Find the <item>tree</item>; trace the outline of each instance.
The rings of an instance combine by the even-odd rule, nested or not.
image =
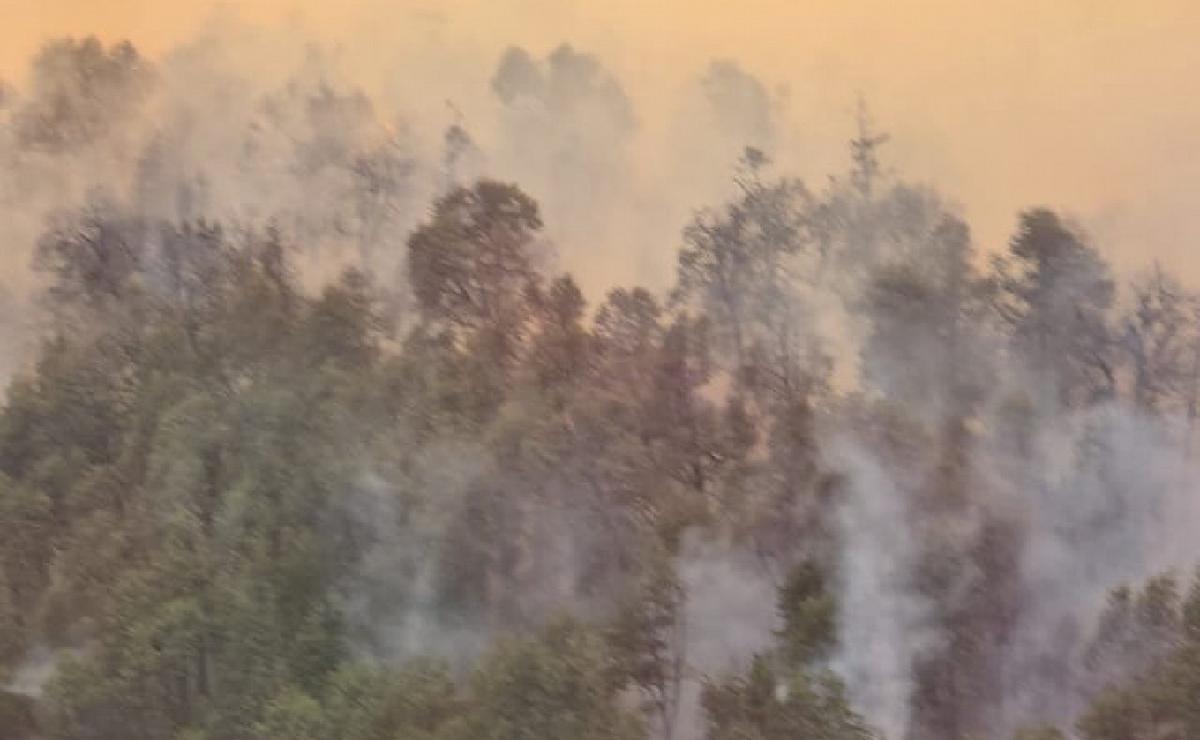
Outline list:
[[[472,347],[503,367],[514,360],[528,320],[528,291],[537,285],[535,241],[542,224],[536,203],[514,186],[483,179],[471,188],[458,187],[436,201],[431,219],[416,230],[409,239],[409,276],[418,305],[427,320],[441,322],[456,332],[461,332]]]
[[[39,491],[15,485],[0,474],[0,583],[4,591],[0,598],[0,667],[22,656],[35,630],[31,614],[36,610],[40,596],[47,584],[54,537],[54,527],[50,498]]]
[[[1200,688],[1200,649],[1192,623],[1200,604],[1200,581],[1194,580],[1185,599],[1180,599],[1174,579],[1166,575],[1152,578],[1138,593],[1126,587],[1114,590],[1090,655],[1090,667],[1101,679],[1088,707],[1079,718],[1076,727],[1083,740],[1175,738],[1193,737],[1200,729],[1200,715],[1192,699]]]
[[[788,665],[809,666],[822,659],[836,643],[836,606],[825,586],[825,577],[814,563],[805,561],[792,569],[780,591],[778,609],[784,625],[777,636],[783,657]]]
[[[105,49],[98,39],[90,36],[83,39],[59,39],[46,44],[34,59],[32,89],[28,101],[14,114],[18,141],[27,148],[60,152],[95,143],[130,123],[148,97],[156,80],[153,68],[127,40]]]
[[[36,268],[51,274],[54,280],[49,296],[56,305],[74,305],[91,310],[108,307],[120,301],[143,266],[145,255],[144,225],[123,213],[120,207],[106,196],[94,192],[89,203],[77,213],[60,213],[54,218],[52,227],[38,240],[35,258]]]
[[[298,690],[289,688],[271,701],[266,707],[263,718],[255,725],[255,735],[262,740],[325,740],[331,736],[331,727],[320,704],[309,696]]]
[[[535,329],[531,342],[529,362],[539,385],[548,390],[567,387],[579,380],[587,369],[590,341],[582,323],[586,306],[582,292],[571,277],[567,275],[555,279],[544,294],[539,290],[534,296]]]
[[[1196,362],[1200,345],[1194,322],[1198,305],[1196,297],[1188,292],[1157,264],[1149,274],[1133,284],[1133,305],[1120,321],[1123,333],[1118,336],[1119,345],[1131,366],[1133,403],[1150,411],[1194,407]]]
[[[370,366],[378,357],[382,337],[387,328],[375,290],[368,275],[355,268],[350,268],[343,272],[337,282],[326,287],[319,300],[315,302],[307,319],[309,326],[305,332],[311,339],[311,355],[317,363],[330,362],[353,368]]]
[[[784,308],[789,300],[792,279],[790,261],[808,244],[803,211],[808,195],[801,182],[785,178],[771,183],[762,181],[760,171],[767,161],[760,151],[747,149],[742,161],[743,171],[736,180],[741,196],[720,210],[701,211],[684,230],[684,245],[678,256],[677,301],[695,298],[715,322],[723,346],[731,350],[741,369],[750,344],[774,338],[780,328],[778,321],[788,318]]]
[[[35,714],[35,704],[33,700],[26,696],[6,691],[0,691],[0,740],[36,740],[39,736],[39,729]]]
[[[868,283],[864,301],[870,331],[863,348],[862,365],[867,383],[914,410],[949,416],[968,414],[984,393],[991,367],[985,348],[985,288],[971,265],[972,255],[969,232],[962,220],[946,215],[937,224],[918,251],[880,268]]]
[[[755,656],[745,674],[705,681],[701,697],[709,740],[782,740],[786,738],[829,738],[835,740],[871,740],[873,733],[850,706],[841,683],[833,674],[820,667],[819,658],[834,644],[833,603],[825,592],[820,573],[813,564],[802,563],[793,570],[777,595],[777,609],[784,624],[772,649]]]
[[[535,738],[571,738],[581,740],[631,740],[644,736],[639,722],[619,706],[618,695],[623,682],[606,653],[603,641],[595,632],[571,620],[560,620],[550,624],[536,640],[502,640],[491,655],[485,659],[473,674],[469,692],[471,708],[463,724],[462,740],[531,740]]]
[[[609,641],[622,673],[626,674],[643,697],[643,709],[652,717],[659,737],[663,740],[674,738],[685,671],[685,627],[683,610],[685,594],[671,563],[650,555],[650,564],[636,591],[626,598],[610,631]]]
[[[794,738],[828,738],[832,740],[869,740],[874,736],[849,707],[840,684],[832,675],[812,675],[801,672],[778,672],[766,657],[758,656],[754,661],[747,675],[709,684],[705,688],[702,700],[707,720],[707,739],[712,740],[782,740]]]
[[[870,114],[864,98],[860,96],[857,102],[856,115],[857,135],[851,142],[851,155],[853,164],[850,179],[853,186],[864,198],[870,198],[875,184],[881,173],[877,149],[891,138],[886,134],[876,133],[873,128]]]
[[[467,710],[463,697],[444,666],[425,660],[413,660],[398,670],[377,669],[361,665],[345,666],[332,677],[325,692],[323,705],[337,740],[431,740],[448,736],[454,724]]]
[[[1020,729],[1014,735],[1013,740],[1066,740],[1066,738],[1060,730],[1052,726],[1034,726]]]
[[[1006,254],[994,260],[994,280],[998,289],[997,310],[1010,329],[1014,351],[1028,363],[1036,378],[1048,383],[1053,393],[1069,406],[1113,395],[1116,379],[1108,312],[1114,301],[1114,286],[1107,266],[1098,253],[1052,211],[1040,207],[1023,212]]]

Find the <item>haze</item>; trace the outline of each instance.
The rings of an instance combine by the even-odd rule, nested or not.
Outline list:
[[[514,740],[793,740],[797,727],[826,740],[1107,740],[1200,736],[1200,539],[1200,266],[1189,251],[1198,238],[1195,85],[1200,12],[1178,5],[801,3],[467,2],[48,3],[33,7],[0,0],[0,377],[8,385],[0,411],[0,740]]]
[[[864,93],[882,127],[893,135],[888,160],[910,178],[928,180],[961,202],[985,251],[1004,244],[1018,208],[1035,202],[1066,209],[1090,229],[1105,253],[1121,267],[1143,267],[1154,258],[1189,277],[1200,273],[1190,249],[1200,238],[1195,202],[1200,189],[1200,157],[1194,156],[1190,138],[1200,126],[1200,98],[1185,91],[1200,72],[1200,9],[1192,2],[1033,2],[985,3],[750,0],[736,5],[714,2],[555,2],[524,0],[424,2],[248,0],[223,10],[211,3],[63,0],[34,3],[0,0],[0,77],[20,79],[33,52],[49,37],[95,33],[105,40],[128,38],[152,57],[160,55],[221,13],[268,27],[288,26],[339,43],[347,66],[372,71],[382,84],[413,56],[412,47],[441,47],[444,62],[478,53],[489,61],[471,66],[484,75],[508,45],[517,44],[542,54],[564,40],[599,56],[627,89],[645,126],[660,124],[670,112],[669,93],[697,75],[713,58],[730,58],[787,97],[788,136],[806,173],[828,172],[843,156],[855,93]]]

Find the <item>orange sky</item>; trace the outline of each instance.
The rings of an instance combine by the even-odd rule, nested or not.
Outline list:
[[[1090,226],[1119,264],[1138,265],[1155,256],[1194,278],[1200,278],[1200,260],[1189,256],[1200,234],[1200,5],[1189,0],[1148,2],[1029,0],[1002,2],[867,0],[669,0],[556,0],[245,0],[228,5],[248,21],[292,25],[352,45],[358,63],[416,40],[492,55],[513,42],[541,51],[562,40],[601,55],[629,87],[640,112],[652,120],[660,93],[680,84],[714,57],[733,57],[770,85],[786,85],[791,95],[789,126],[815,163],[837,162],[827,136],[848,129],[850,103],[856,91],[865,92],[878,118],[893,135],[889,158],[907,176],[928,180],[963,203],[984,247],[1001,243],[1018,207],[1037,202],[1068,209]],[[29,56],[46,37],[93,32],[108,39],[128,37],[152,56],[189,37],[213,12],[214,3],[159,0],[0,0],[0,76],[19,79]]]

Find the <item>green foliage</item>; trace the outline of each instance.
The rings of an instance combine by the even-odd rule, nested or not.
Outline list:
[[[1122,586],[1112,592],[1096,641],[1089,655],[1091,668],[1108,681],[1079,719],[1077,729],[1084,740],[1107,740],[1111,738],[1135,738],[1190,737],[1200,731],[1200,716],[1193,698],[1200,690],[1200,647],[1189,621],[1195,610],[1200,578],[1194,578],[1186,599],[1181,602],[1175,579],[1169,573],[1149,580],[1139,592]],[[1121,671],[1103,670],[1115,662],[1119,663]]]
[[[593,312],[572,275],[548,274],[540,206],[517,186],[488,180],[447,189],[406,241],[405,286],[362,265],[312,289],[297,281],[292,246],[282,231],[187,219],[156,221],[140,181],[131,197],[101,192],[49,218],[34,260],[47,282],[48,329],[35,363],[11,384],[0,417],[0,679],[49,649],[64,653],[37,701],[0,692],[0,739],[14,732],[70,740],[678,740],[686,701],[698,687],[707,740],[868,739],[874,736],[827,665],[841,636],[833,582],[847,481],[828,459],[825,435],[850,439],[879,456],[922,540],[912,583],[944,639],[913,658],[913,735],[955,739],[980,729],[1001,700],[999,656],[1017,623],[1019,530],[973,486],[998,470],[976,471],[970,456],[988,402],[1000,407],[996,445],[1035,439],[1034,402],[989,396],[1002,346],[1048,379],[1068,404],[1081,405],[1120,392],[1116,362],[1133,362],[1138,405],[1149,411],[1188,401],[1185,342],[1174,333],[1188,305],[1164,280],[1144,290],[1122,343],[1112,333],[1113,284],[1100,255],[1052,211],[1026,211],[1007,253],[987,276],[976,271],[968,227],[929,189],[883,184],[875,135],[864,126],[853,146],[855,171],[817,196],[793,178],[764,179],[765,153],[747,149],[731,203],[698,212],[684,231],[675,289],[667,301],[640,287],[613,288]],[[1084,662],[1092,704],[1077,726],[1086,739],[1200,737],[1200,580],[1183,596],[1170,576],[1115,593]],[[35,95],[15,112],[15,136],[53,154],[100,143],[136,114],[154,77],[135,51],[89,41],[52,44],[35,65]],[[752,556],[778,585],[776,642],[739,670],[714,678],[690,661],[686,562],[698,542]],[[295,163],[298,176],[343,168],[361,254],[401,241],[388,214],[411,162],[337,138],[376,127],[369,100],[323,87],[308,100]],[[843,295],[846,319],[862,337],[863,395],[840,392],[808,302],[824,293]],[[566,50],[551,58],[594,78],[594,60]],[[1055,728],[1022,731],[1020,740],[1061,739]],[[412,654],[454,655],[453,669]],[[527,60],[509,55],[507,74],[520,76]]]
[[[35,715],[35,702],[27,696],[0,690],[0,740],[34,740],[38,735],[38,726]]]
[[[340,740],[432,740],[445,737],[467,705],[443,666],[419,661],[396,673],[359,666],[347,666],[332,677],[325,691],[325,704],[330,723]]]
[[[783,625],[779,638],[784,659],[791,665],[805,665],[820,659],[834,646],[836,639],[836,605],[825,585],[825,578],[817,566],[810,562],[804,562],[793,569],[781,590],[779,601],[779,610]]]
[[[331,728],[324,711],[319,703],[301,691],[289,688],[273,699],[267,704],[263,713],[263,719],[256,724],[254,734],[263,740],[324,740],[329,737]]]
[[[661,556],[650,555],[644,557],[646,571],[631,594],[625,598],[609,631],[608,644],[619,670],[641,694],[643,708],[659,726],[664,737],[671,737],[677,718],[685,666],[685,630],[683,609],[686,595],[670,563]]]
[[[803,562],[793,569],[777,594],[777,609],[784,622],[772,650],[755,656],[746,673],[706,681],[701,698],[708,726],[707,737],[711,740],[771,740],[796,737],[831,738],[842,740],[869,740],[875,736],[847,701],[840,679],[814,662],[833,645],[835,607],[824,586],[824,577],[813,563]]]
[[[873,735],[849,707],[840,684],[833,676],[826,674],[813,675],[802,671],[778,671],[767,657],[759,656],[746,675],[707,685],[702,698],[708,722],[707,737],[713,740],[783,740],[787,738],[829,738],[833,740],[869,740]]]
[[[1066,736],[1058,729],[1052,726],[1033,726],[1018,730],[1013,736],[1013,740],[1066,740]]]
[[[684,231],[684,246],[679,252],[677,298],[686,299],[694,297],[718,323],[723,346],[729,348],[740,362],[752,343],[773,337],[786,314],[781,310],[787,299],[791,260],[808,245],[805,217],[808,194],[800,181],[785,178],[769,183],[762,180],[760,171],[767,161],[759,150],[748,149],[742,161],[743,173],[737,180],[741,193],[740,199],[718,212],[708,211],[700,212]]]
[[[469,188],[458,187],[436,202],[430,222],[417,229],[409,239],[409,276],[418,303],[427,318],[440,320],[474,335],[477,342],[498,352],[492,359],[505,361],[523,327],[526,291],[535,285],[537,275],[534,264],[533,241],[542,224],[536,203],[513,185],[484,180]]]
[[[1018,229],[1009,245],[1008,253],[995,261],[998,299],[996,304],[1002,318],[1011,325],[1015,347],[1027,357],[1035,369],[1049,375],[1058,386],[1062,399],[1073,404],[1114,393],[1115,361],[1111,354],[1107,312],[1114,302],[1115,287],[1106,264],[1093,248],[1054,212],[1044,208],[1027,210],[1020,215]]]
[[[537,640],[502,640],[493,653],[483,661],[472,676],[469,693],[471,705],[456,738],[486,740],[534,740],[540,738],[577,738],[581,740],[630,740],[643,736],[638,718],[619,707],[618,696],[622,681],[616,672],[601,637],[592,630],[570,620],[561,620],[550,624]]]

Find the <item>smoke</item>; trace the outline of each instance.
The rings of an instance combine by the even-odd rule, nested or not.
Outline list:
[[[36,699],[42,696],[44,688],[54,676],[57,669],[66,660],[77,659],[85,655],[87,649],[77,648],[61,648],[53,649],[39,643],[31,648],[9,676],[7,682],[0,686],[2,690]]]
[[[520,47],[509,48],[499,60],[490,86],[500,105],[498,125],[499,140],[494,161],[497,172],[512,172],[548,212],[548,233],[558,245],[565,261],[585,274],[623,256],[596,253],[640,232],[637,223],[628,231],[622,230],[622,213],[628,213],[629,196],[638,189],[632,159],[637,123],[632,103],[623,88],[597,58],[562,44],[539,61]]]
[[[732,148],[747,145],[769,151],[776,137],[775,115],[772,110],[774,104],[762,82],[746,72],[735,62],[729,60],[721,60],[712,62],[700,83],[708,106],[708,113],[715,123],[717,132],[728,140]]]
[[[916,574],[920,559],[920,545],[906,492],[897,486],[890,472],[866,450],[851,440],[838,440],[825,451],[831,465],[849,475],[845,495],[836,514],[841,548],[838,582],[839,606],[839,649],[830,664],[843,677],[852,698],[870,720],[890,738],[907,737],[913,693],[913,668],[920,653],[937,645],[940,635],[933,621],[933,605],[916,590]]]
[[[1123,674],[1120,665],[1101,677],[1087,663],[1087,649],[1097,635],[1109,592],[1118,584],[1139,584],[1161,573],[1188,574],[1200,558],[1200,545],[1193,534],[1200,525],[1200,473],[1193,454],[1188,420],[1180,416],[1148,414],[1117,401],[1082,409],[1024,405],[1025,387],[997,387],[993,402],[963,435],[970,450],[965,489],[974,503],[938,513],[945,504],[929,504],[928,461],[896,455],[869,442],[873,434],[830,435],[822,450],[825,463],[845,476],[844,494],[837,509],[839,647],[830,664],[844,679],[854,702],[888,738],[919,737],[924,726],[912,714],[922,701],[918,667],[931,658],[984,661],[987,676],[984,696],[966,702],[967,724],[1000,738],[1029,723],[1046,722],[1068,727],[1100,688]],[[965,624],[984,645],[963,653],[953,645]],[[998,526],[1013,542],[984,551],[987,527]],[[940,588],[929,591],[930,568],[949,569]],[[975,614],[978,608],[995,611],[994,618],[1008,627],[988,627],[991,616]]]
[[[684,635],[682,651],[686,666],[676,710],[678,719],[675,736],[682,740],[704,737],[700,699],[705,680],[718,679],[745,670],[750,657],[768,650],[780,622],[775,608],[777,597],[776,585],[767,576],[761,564],[748,553],[693,541],[686,546],[677,566],[685,600],[682,621]]]
[[[486,647],[493,635],[488,624],[463,613],[449,614],[441,602],[438,583],[438,537],[450,527],[453,505],[467,495],[472,481],[495,470],[487,455],[476,445],[448,442],[423,447],[410,470],[383,475],[371,471],[363,474],[359,485],[342,497],[337,513],[364,553],[352,577],[341,587],[342,606],[356,650],[364,658],[393,663],[419,656],[440,658],[459,671],[466,670]]]
[[[1020,560],[1023,610],[1007,654],[1005,711],[1013,718],[1035,717],[1062,722],[1081,709],[1090,692],[1098,689],[1083,662],[1086,641],[1093,636],[1108,593],[1117,583],[1137,584],[1163,572],[1189,573],[1200,558],[1200,546],[1192,533],[1200,523],[1200,505],[1195,494],[1200,487],[1200,473],[1190,455],[1186,419],[1150,416],[1115,403],[1080,412],[1040,420],[1030,456],[1023,463],[1029,483],[1022,486],[1026,542]]]
[[[671,283],[679,231],[694,206],[728,196],[733,164],[747,145],[762,149],[784,167],[802,162],[789,117],[795,109],[785,89],[726,58],[689,70],[668,99],[639,110],[639,90],[597,54],[577,46],[511,46],[493,55],[435,44],[389,58],[367,75],[345,50],[291,30],[259,27],[216,16],[196,38],[152,59],[123,44],[105,47],[93,40],[54,42],[39,53],[27,83],[0,88],[0,238],[7,245],[0,297],[0,376],[8,377],[25,362],[38,329],[37,278],[27,270],[46,224],[94,198],[113,198],[148,223],[202,219],[237,225],[271,224],[302,251],[296,262],[306,283],[316,286],[348,264],[368,269],[405,308],[405,238],[447,186],[483,175],[517,182],[539,200],[564,270],[576,274],[592,299],[614,285],[636,283],[661,291]],[[883,197],[879,212],[864,220],[834,184],[826,204],[843,240],[835,246],[845,282],[819,288],[787,320],[836,353],[834,377],[872,402],[909,405],[910,431],[932,451],[899,454],[873,437],[876,430],[830,425],[819,444],[821,464],[842,479],[833,519],[840,644],[830,663],[872,723],[896,740],[918,735],[923,703],[920,667],[956,648],[953,620],[981,626],[990,642],[970,655],[988,668],[990,697],[966,723],[1001,733],[1032,719],[1065,722],[1082,707],[1092,687],[1082,656],[1110,587],[1172,569],[1188,569],[1200,555],[1200,471],[1189,454],[1188,419],[1144,413],[1119,400],[1081,410],[1058,406],[1018,360],[1001,356],[993,336],[972,336],[961,354],[941,353],[948,329],[927,316],[891,316],[886,341],[873,346],[866,280],[876,269],[909,260],[923,277],[945,258],[937,231],[948,209],[923,188],[900,188]],[[440,439],[393,467],[371,459],[336,513],[366,553],[340,595],[359,652],[388,662],[431,653],[466,667],[499,632],[525,628],[566,605],[602,617],[613,601],[611,572],[626,565],[596,562],[621,549],[629,522],[601,522],[580,469],[520,468],[472,444]],[[777,626],[776,585],[740,547],[688,543],[676,564],[684,592],[688,677],[681,701],[680,738],[700,737],[699,679],[744,667],[749,657],[769,647]],[[509,555],[521,588],[491,614],[447,607],[445,562],[472,554],[465,535],[461,553],[442,552],[444,534],[477,523],[503,528],[506,515],[521,523],[520,542]],[[939,470],[961,441],[967,504],[929,503]],[[1011,624],[993,628],[972,602],[1011,565],[1014,590],[996,596]],[[12,690],[36,696],[53,667],[53,656],[37,651],[13,678]],[[984,549],[994,525],[1012,534],[1015,555],[997,566]],[[957,382],[977,396],[949,441],[938,437],[958,410]],[[526,509],[497,510],[514,490],[534,490]],[[980,377],[945,379],[944,366],[978,368]],[[817,161],[833,148],[809,137],[805,155]],[[593,451],[581,442],[571,453],[584,460]],[[404,429],[395,446],[417,445]],[[951,275],[933,291],[951,292]]]
[[[93,39],[55,42],[38,53],[29,81],[6,94],[0,112],[0,155],[9,165],[0,185],[7,282],[17,300],[35,295],[39,287],[27,270],[36,238],[51,213],[73,209],[97,191],[133,203],[146,219],[204,219],[237,223],[272,223],[307,252],[299,264],[307,284],[316,285],[348,264],[365,264],[388,284],[402,284],[404,237],[423,216],[429,199],[452,183],[487,176],[518,182],[537,199],[565,270],[575,273],[588,296],[596,300],[615,284],[641,284],[659,291],[669,286],[680,226],[697,203],[710,202],[726,192],[734,162],[746,143],[771,148],[775,127],[765,85],[729,61],[689,75],[678,96],[678,124],[644,126],[633,96],[597,56],[563,43],[540,54],[517,45],[488,56],[468,47],[465,58],[435,43],[398,58],[383,55],[366,71],[359,57],[299,29],[250,25],[229,14],[214,14],[195,37],[151,59],[129,44],[104,46]]]

